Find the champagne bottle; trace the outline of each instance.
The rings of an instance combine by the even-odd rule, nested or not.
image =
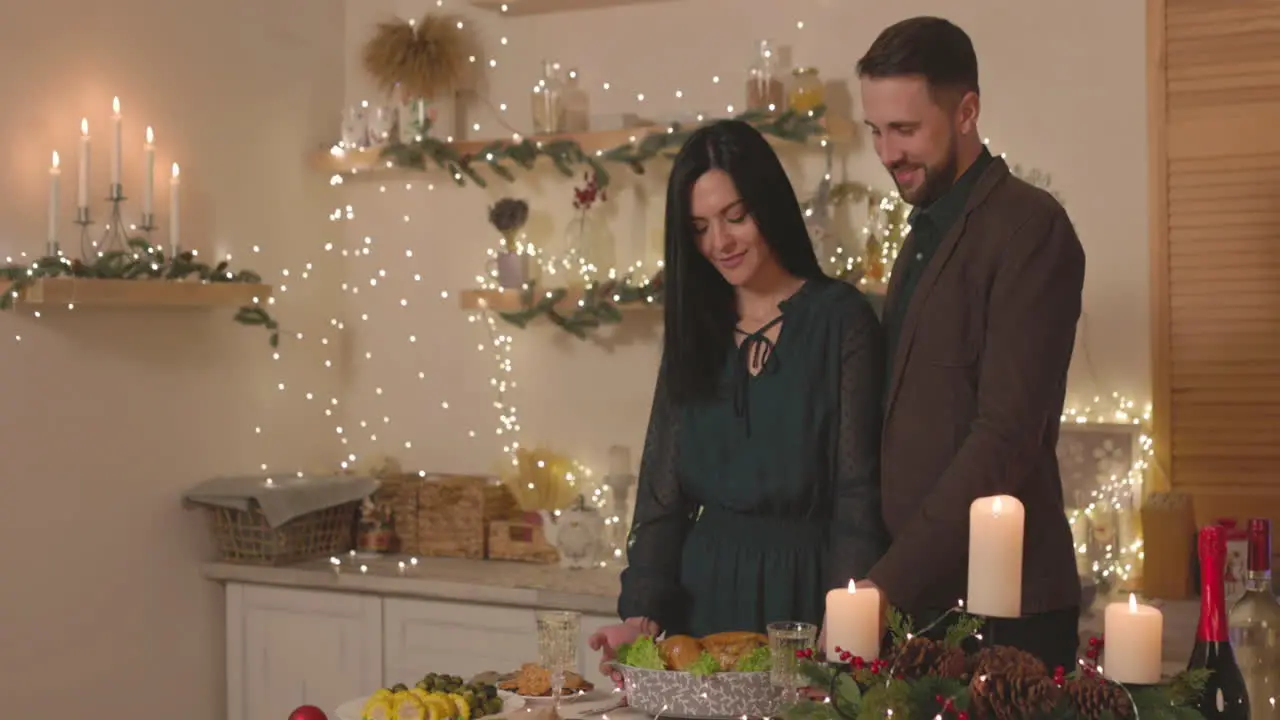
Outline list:
[[[1200,700],[1199,709],[1207,720],[1248,720],[1250,716],[1246,687],[1229,639],[1224,580],[1226,553],[1226,530],[1218,525],[1211,525],[1200,529],[1198,545],[1201,575],[1201,606],[1195,641],[1188,669],[1207,669],[1211,672]]]
[[[1280,605],[1272,592],[1270,567],[1271,563],[1270,524],[1267,519],[1250,519],[1248,526],[1247,572],[1245,579],[1245,593],[1231,609],[1228,620],[1231,640],[1249,697],[1252,720],[1280,720],[1280,639]]]

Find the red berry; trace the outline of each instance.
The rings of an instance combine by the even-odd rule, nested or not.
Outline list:
[[[795,658],[801,659],[805,658],[805,649],[797,649],[795,652]]]
[[[935,701],[941,704],[944,700],[944,696],[941,694],[936,694],[935,697]]]
[[[1091,647],[1096,647],[1099,643],[1099,638],[1095,636],[1096,637],[1090,637],[1087,644]]]
[[[965,711],[958,711],[956,714],[956,720],[968,720],[970,715]]]
[[[851,658],[852,665],[856,668],[861,668],[864,666],[865,662],[861,656],[855,656]]]
[[[835,646],[834,648],[834,652],[838,655],[843,654],[844,650],[839,646]]]

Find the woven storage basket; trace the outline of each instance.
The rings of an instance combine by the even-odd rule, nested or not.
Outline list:
[[[472,476],[445,476],[428,476],[418,491],[417,553],[425,556],[481,559],[485,557],[489,522],[513,517],[519,515],[519,508],[510,490],[492,478]]]
[[[379,477],[381,484],[374,496],[375,502],[390,507],[392,514],[392,521],[397,541],[398,551],[405,553],[417,553],[418,544],[418,517],[419,495],[424,479],[420,473],[402,473]]]
[[[348,551],[352,548],[354,525],[359,502],[346,503],[300,516],[272,529],[255,502],[251,502],[249,511],[220,507],[207,507],[218,558],[224,561],[271,565],[284,565]]]

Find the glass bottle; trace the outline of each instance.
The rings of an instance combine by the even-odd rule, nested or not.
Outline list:
[[[1226,529],[1219,525],[1210,525],[1200,529],[1198,545],[1201,577],[1201,597],[1200,616],[1188,669],[1206,669],[1211,671],[1198,705],[1201,714],[1208,720],[1248,720],[1250,716],[1247,692],[1242,674],[1229,638],[1224,579],[1226,556]]]
[[[757,64],[751,68],[747,82],[747,110],[778,112],[784,111],[785,91],[784,84],[778,77],[778,57],[772,41],[763,39],[759,44],[759,53]]]
[[[555,134],[563,131],[564,112],[563,101],[563,84],[560,77],[560,68],[558,64],[544,59],[542,77],[533,88],[531,94],[531,103],[532,125],[536,134]]]
[[[788,109],[801,113],[809,112],[825,104],[825,98],[824,87],[816,67],[800,67],[793,70],[793,83],[790,91]]]
[[[589,130],[589,97],[580,84],[577,70],[571,69],[567,78],[564,82],[562,96],[563,117],[562,130],[566,132],[585,132]]]
[[[1280,605],[1272,591],[1270,566],[1271,562],[1270,521],[1265,519],[1250,519],[1247,530],[1248,546],[1244,594],[1231,609],[1228,620],[1231,639],[1250,699],[1250,713],[1253,720],[1264,718],[1280,718],[1280,712],[1272,698],[1280,703]]]

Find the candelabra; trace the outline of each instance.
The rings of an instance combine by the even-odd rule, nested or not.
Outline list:
[[[127,200],[121,183],[112,183],[110,193],[106,199],[110,204],[108,219],[98,240],[94,242],[90,229],[93,224],[89,206],[77,207],[74,222],[80,228],[79,235],[81,254],[81,259],[86,262],[107,252],[113,251],[128,252],[130,236],[123,219],[122,204]],[[154,213],[145,212],[141,216],[141,222],[135,227],[142,232],[145,239],[150,240],[152,231],[157,229]]]

